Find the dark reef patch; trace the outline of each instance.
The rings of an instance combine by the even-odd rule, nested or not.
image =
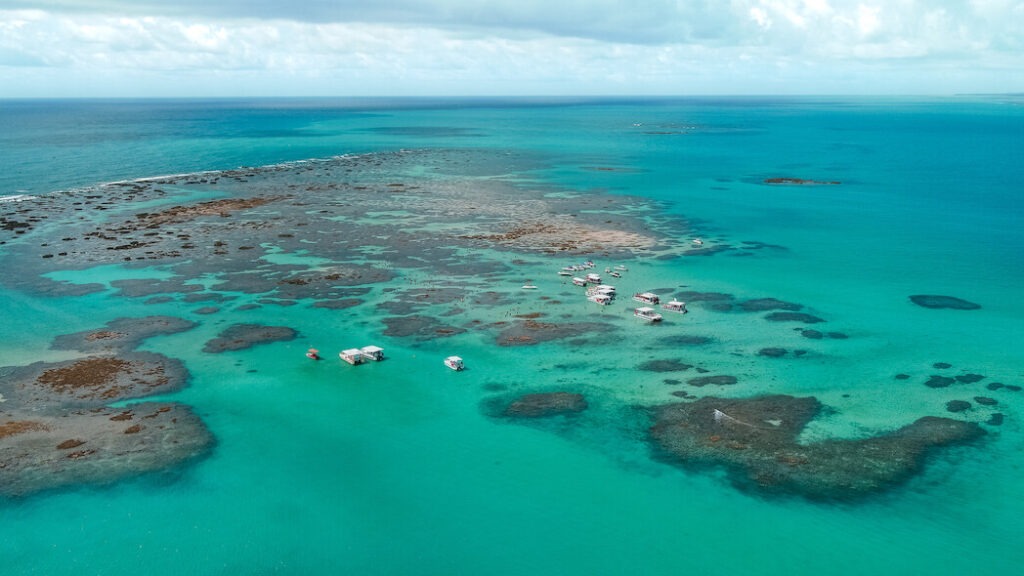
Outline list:
[[[500,416],[511,418],[543,418],[561,415],[575,414],[588,409],[588,403],[582,394],[566,392],[527,393],[516,397],[505,403],[504,407],[499,412]]]
[[[218,353],[248,349],[254,346],[273,342],[293,340],[299,334],[294,329],[282,326],[267,326],[256,324],[236,324],[221,332],[218,337],[210,340],[204,346],[203,351],[209,353]]]
[[[936,309],[977,310],[981,308],[981,305],[952,296],[938,295],[912,295],[908,298],[914,303],[925,308]]]
[[[735,376],[727,375],[716,375],[714,376],[704,376],[692,378],[686,381],[690,386],[701,387],[708,385],[731,385],[735,384],[739,381]]]
[[[580,344],[584,342],[583,336],[598,336],[602,338],[607,338],[618,329],[612,325],[596,322],[552,323],[528,319],[517,321],[501,330],[497,337],[497,341],[500,346],[512,346],[531,345],[553,340],[568,339],[578,339]]]
[[[683,334],[679,334],[659,338],[658,342],[670,346],[698,346],[711,343],[713,339],[706,336]]]
[[[693,402],[671,404],[651,409],[652,425],[649,430],[649,438],[656,455],[664,460],[689,468],[723,467],[734,485],[743,490],[764,494],[799,496],[817,500],[849,500],[890,489],[920,473],[929,457],[940,447],[969,443],[986,434],[977,424],[936,417],[925,417],[892,432],[860,440],[835,439],[803,444],[797,440],[803,429],[824,407],[815,399],[779,395],[742,399],[702,398]]]
[[[956,382],[955,378],[946,377],[938,375],[931,375],[929,380],[925,382],[925,385],[931,388],[944,388],[949,386]]]
[[[950,412],[956,413],[965,411],[971,409],[971,403],[967,401],[961,400],[951,400],[946,403],[946,410]]]
[[[123,351],[133,350],[144,340],[153,336],[174,334],[194,328],[197,324],[193,322],[172,316],[149,316],[138,318],[121,318],[110,321],[101,329],[84,331],[71,334],[57,336],[50,345],[51,350],[75,350],[88,353]]]
[[[666,359],[662,360],[650,360],[639,365],[638,368],[643,371],[658,372],[674,372],[685,371],[693,368],[693,365],[684,363],[676,359]]]
[[[798,312],[774,312],[763,317],[767,320],[773,322],[786,322],[793,321],[806,323],[810,324],[824,322],[825,320],[810,314]]]
[[[742,302],[738,305],[743,311],[750,312],[756,312],[774,310],[797,311],[801,310],[804,306],[802,305],[783,301],[773,298],[759,298]]]
[[[421,341],[463,333],[465,329],[445,324],[432,317],[420,315],[412,315],[410,316],[399,316],[384,318],[383,321],[387,328],[382,333],[388,336],[407,337],[413,337]]]
[[[773,358],[778,358],[786,356],[789,350],[779,347],[767,347],[759,350],[757,354],[761,356]]]

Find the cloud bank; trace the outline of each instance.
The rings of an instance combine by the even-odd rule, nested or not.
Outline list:
[[[1024,0],[881,1],[837,0],[647,0],[546,0],[441,1],[393,0],[217,1],[13,0],[0,9],[0,96],[189,95],[612,94],[771,93],[930,93],[1023,91],[1024,84]]]

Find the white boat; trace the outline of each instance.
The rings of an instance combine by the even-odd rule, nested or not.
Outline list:
[[[621,278],[621,274],[619,272],[615,271],[614,271],[610,273],[611,276],[615,278]]]
[[[660,298],[656,294],[649,292],[642,293],[638,293],[633,295],[633,300],[647,304],[654,305],[660,303]]]
[[[535,285],[530,284],[526,284],[522,286],[522,289],[531,290],[539,288]]]
[[[703,240],[699,238],[696,238],[692,240],[692,244],[700,246],[703,245]]]
[[[606,296],[610,299],[612,299],[616,296],[616,292],[614,286],[603,285],[599,285],[594,287],[588,288],[587,292],[588,296],[601,295]]]
[[[450,356],[444,359],[444,364],[451,369],[457,371],[461,371],[465,368],[464,364],[463,359],[457,356]]]
[[[588,296],[587,299],[592,302],[602,305],[609,305],[612,301],[612,297],[606,294],[596,293]]]
[[[357,365],[362,363],[366,360],[360,349],[348,349],[339,353],[339,357],[346,362],[353,365]]]
[[[561,276],[572,276],[573,272],[570,270],[564,268],[557,273]]]
[[[615,270],[620,271],[626,271],[629,269],[624,265],[616,265],[614,268]]]
[[[579,286],[585,286],[587,285],[587,281],[585,279],[578,277],[573,277],[572,282],[574,285]]]
[[[634,316],[643,320],[650,322],[658,322],[662,320],[662,316],[656,312],[653,308],[647,307],[642,307],[634,309]]]
[[[679,301],[674,299],[669,302],[663,305],[662,308],[666,310],[671,311],[682,313],[687,313],[686,305],[685,302]]]
[[[589,273],[586,277],[586,282],[594,284],[601,284],[601,275],[594,273]]]
[[[384,352],[382,348],[376,346],[370,345],[371,346],[366,346],[360,349],[361,354],[368,359],[376,361],[380,361],[384,359]]]

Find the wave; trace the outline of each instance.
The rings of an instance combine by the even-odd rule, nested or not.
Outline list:
[[[32,195],[22,194],[16,194],[12,195],[0,196],[0,203],[13,202],[20,202],[34,199],[37,197]]]

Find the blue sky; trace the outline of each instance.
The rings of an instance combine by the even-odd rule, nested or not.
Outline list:
[[[287,0],[0,0],[0,97],[209,96],[540,95],[835,94],[950,94],[970,92],[1024,92],[1024,0]]]

